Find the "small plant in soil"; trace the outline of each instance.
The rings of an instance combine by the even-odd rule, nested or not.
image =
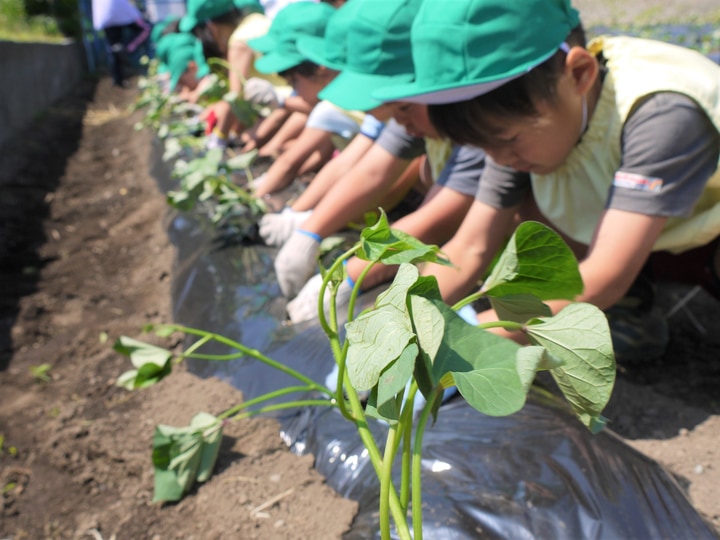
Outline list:
[[[526,222],[519,226],[478,292],[452,307],[442,302],[435,277],[421,276],[415,264],[423,262],[450,264],[436,246],[427,246],[411,236],[390,228],[383,212],[378,222],[362,231],[360,241],[325,269],[318,309],[319,320],[329,340],[338,369],[336,389],[331,389],[240,343],[217,334],[178,325],[161,325],[146,328],[164,337],[180,331],[197,339],[180,353],[121,336],[114,349],[129,356],[135,368],[119,377],[118,384],[129,389],[147,387],[169,375],[174,364],[188,358],[223,361],[249,356],[295,378],[298,383],[249,400],[219,414],[199,413],[187,427],[157,426],[153,442],[153,462],[155,469],[155,500],[178,500],[197,482],[205,481],[211,474],[225,422],[282,409],[310,406],[334,407],[357,428],[380,483],[379,523],[382,539],[396,537],[422,539],[422,493],[421,474],[423,435],[440,413],[443,393],[454,386],[464,399],[479,412],[493,416],[511,415],[522,408],[537,371],[549,370],[579,420],[595,433],[606,423],[601,414],[610,397],[615,377],[615,364],[608,325],[603,313],[591,304],[573,303],[553,317],[543,300],[575,298],[583,289],[576,259],[557,234],[540,223]],[[400,265],[393,284],[377,298],[374,307],[353,318],[354,306],[362,280],[373,264]],[[335,302],[336,287],[345,279],[343,261],[355,254],[371,263],[357,281],[350,300],[345,339],[341,339]],[[487,297],[502,321],[489,325],[469,325],[455,310],[479,297]],[[525,347],[486,330],[491,325],[524,333],[531,344]],[[371,417],[387,424],[387,438],[378,442],[368,425]],[[204,347],[210,343],[226,345],[230,352],[223,355],[203,353]],[[270,401],[295,394],[303,397],[283,403]],[[418,391],[425,401],[418,413],[414,412]],[[394,485],[392,471],[397,465],[401,471],[399,483]]]

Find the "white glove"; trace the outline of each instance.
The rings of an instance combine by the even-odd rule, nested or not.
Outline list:
[[[254,77],[247,80],[244,87],[243,95],[246,100],[254,104],[268,107],[272,109],[277,109],[280,105],[280,100],[276,90],[272,83],[263,79]]]
[[[297,212],[286,206],[282,212],[265,214],[259,221],[259,233],[267,246],[282,246],[288,239],[294,230],[300,227],[304,222],[312,214],[312,210]]]
[[[284,296],[289,299],[295,297],[304,284],[319,269],[317,260],[320,244],[320,236],[297,229],[293,233],[278,253],[274,263],[277,279]]]
[[[291,321],[295,324],[318,317],[318,306],[320,291],[323,279],[321,274],[317,274],[307,281],[296,297],[287,304],[287,311]],[[344,279],[339,285],[336,297],[336,309],[339,311],[348,306],[353,287]],[[330,291],[326,289],[324,301],[325,314],[328,316],[329,310]]]

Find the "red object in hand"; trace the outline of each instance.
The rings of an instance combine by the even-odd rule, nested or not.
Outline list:
[[[214,111],[211,110],[208,114],[206,118],[206,122],[205,135],[210,135],[217,123],[217,118]]]

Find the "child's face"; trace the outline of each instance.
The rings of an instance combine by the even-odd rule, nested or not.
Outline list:
[[[183,73],[178,80],[177,88],[184,88],[188,90],[193,91],[197,88],[198,84],[198,80],[196,76],[198,71],[197,65],[192,61],[188,63],[187,69]]]
[[[483,148],[492,159],[499,164],[519,171],[540,174],[550,174],[562,165],[579,138],[580,127],[577,115],[570,114],[565,107],[542,105],[538,106],[539,116],[509,121],[505,121],[503,127],[498,127],[498,132],[491,142],[484,144]]]
[[[292,72],[285,76],[286,79],[300,97],[313,106],[319,102],[318,93],[336,76],[338,72],[320,68],[314,75],[310,76],[303,75],[296,72]]]
[[[392,117],[393,113],[393,105],[385,103],[368,111],[373,117],[382,122],[386,122]]]
[[[404,126],[408,134],[417,137],[431,137],[435,138],[440,137],[431,123],[428,114],[427,105],[407,102],[392,102],[393,110],[393,116],[397,122]]]
[[[493,134],[490,141],[482,144],[483,149],[497,163],[519,171],[540,174],[549,174],[558,169],[565,161],[579,140],[583,129],[583,109],[590,105],[583,100],[590,97],[583,98],[588,86],[594,80],[592,74],[587,79],[590,83],[579,84],[575,78],[572,70],[568,70],[558,81],[556,98],[553,103],[541,102],[536,103],[537,116],[519,117],[512,119],[487,118],[485,124]]]

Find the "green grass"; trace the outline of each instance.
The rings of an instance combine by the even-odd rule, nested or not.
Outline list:
[[[60,30],[54,18],[47,15],[28,17],[25,10],[23,0],[0,0],[0,40],[23,41],[60,42],[64,41],[65,37]]]

